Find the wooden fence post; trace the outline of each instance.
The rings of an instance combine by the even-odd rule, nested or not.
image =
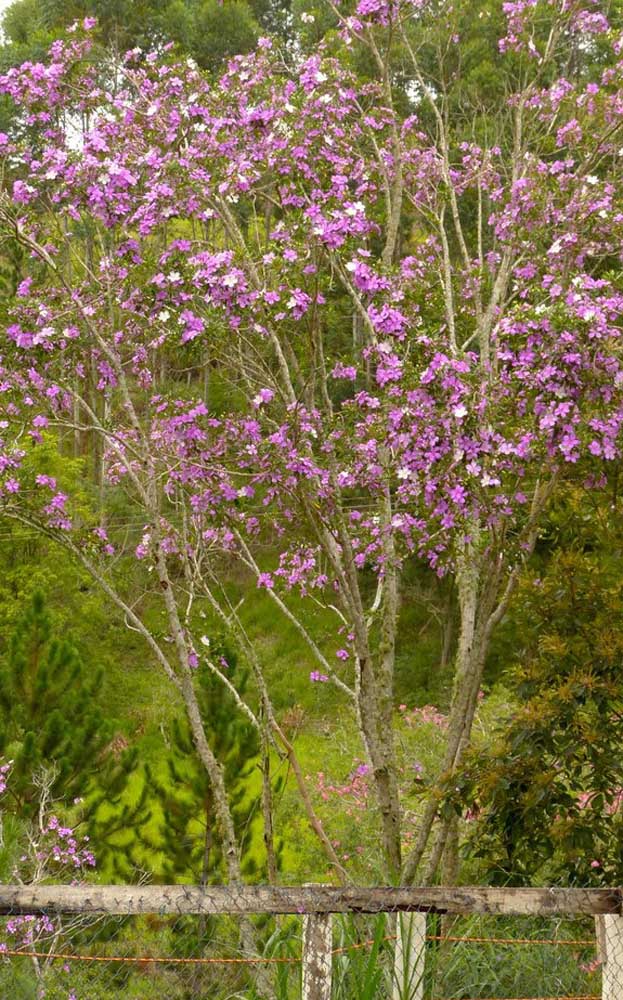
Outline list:
[[[393,1000],[424,1000],[424,978],[426,935],[426,913],[397,913],[396,918],[396,942],[394,958]]]
[[[600,950],[602,954],[602,1000],[619,1000],[623,995],[623,916],[607,914],[601,918]]]
[[[302,1000],[331,1000],[332,984],[332,914],[307,914],[303,919],[302,985]]]

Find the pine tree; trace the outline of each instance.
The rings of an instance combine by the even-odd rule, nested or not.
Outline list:
[[[120,833],[134,841],[136,828],[148,822],[149,773],[146,767],[139,765],[137,748],[124,747],[117,753],[113,741],[114,727],[102,711],[101,694],[103,670],[86,665],[69,639],[55,636],[53,619],[46,608],[44,596],[37,591],[15,627],[4,656],[0,658],[0,756],[12,760],[10,795],[4,806],[26,820],[32,819],[39,808],[42,778],[50,801],[58,800],[68,805],[81,798],[81,824],[89,833],[99,864],[107,864],[120,876],[129,877],[133,862],[132,851],[119,851],[117,841]],[[132,802],[128,802],[127,787],[134,778],[141,791]]]
[[[207,776],[198,759],[186,719],[176,718],[172,724],[170,750],[167,758],[165,776],[155,776],[154,784],[163,812],[160,848],[165,856],[163,871],[164,879],[171,882],[182,876],[203,885],[223,879],[221,842],[215,820],[214,802]],[[259,742],[258,735],[252,724],[236,709],[233,696],[209,668],[200,667],[197,676],[198,698],[209,741],[225,772],[225,784],[229,791],[232,811],[242,845],[243,869],[248,876],[257,869],[257,862],[251,850],[253,814],[257,809],[259,783],[253,790],[253,773],[258,768]],[[241,694],[245,691],[248,675],[237,667],[235,655],[213,638],[210,649],[212,657],[227,663],[227,675]]]
[[[13,758],[11,790],[16,806],[27,817],[37,805],[31,781],[32,776],[44,768],[48,771],[49,791],[52,798],[71,799],[84,793],[85,768],[93,771],[111,738],[112,729],[102,712],[97,696],[102,680],[102,670],[85,668],[76,649],[69,640],[55,636],[52,622],[41,593],[35,593],[31,603],[17,624],[5,655],[0,662],[0,754]]]

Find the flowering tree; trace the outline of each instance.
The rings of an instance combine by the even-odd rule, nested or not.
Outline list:
[[[495,119],[492,142],[468,140],[449,115],[444,93],[444,53],[432,69],[420,58],[417,37],[445,9],[361,0],[353,17],[334,10],[346,48],[366,46],[378,70],[379,82],[360,82],[341,59],[314,55],[288,71],[265,38],[253,55],[234,60],[218,84],[154,54],[129,53],[114,91],[105,71],[89,62],[89,37],[54,43],[47,65],[27,64],[4,75],[0,87],[21,108],[29,145],[1,136],[6,166],[1,222],[31,259],[3,345],[2,510],[58,540],[85,565],[138,631],[184,702],[197,751],[211,782],[230,879],[240,879],[240,854],[220,763],[202,726],[193,677],[200,666],[217,674],[269,746],[288,756],[310,821],[338,875],[348,877],[316,813],[295,753],[275,714],[262,659],[227,588],[227,565],[236,559],[304,638],[317,662],[312,681],[335,684],[351,700],[375,794],[386,877],[412,880],[426,857],[425,879],[432,876],[444,852],[450,824],[436,822],[438,797],[430,795],[415,844],[404,859],[393,741],[393,672],[404,566],[413,560],[455,580],[461,622],[444,770],[451,775],[467,749],[489,639],[504,614],[555,484],[573,474],[598,486],[605,462],[618,458],[622,400],[619,343],[623,297],[619,290],[621,73],[617,43],[604,16],[565,0],[503,4],[509,30],[499,44],[509,97]],[[35,469],[29,451],[54,430],[91,434],[102,442],[102,476],[125,491],[145,526],[135,554],[154,575],[164,626],[155,630],[134,606],[119,570],[123,541],[108,524],[106,505],[91,520],[55,479]],[[206,613],[231,631],[252,670],[260,711],[239,697],[200,629]],[[408,69],[417,114],[403,120],[393,107],[393,53]],[[334,658],[319,642],[304,608],[319,602],[336,617]],[[587,59],[572,79],[558,75],[580,36]],[[210,397],[212,372],[228,386],[229,404],[215,409]],[[271,856],[270,775],[264,782],[265,843]],[[590,61],[597,39],[605,56]]]

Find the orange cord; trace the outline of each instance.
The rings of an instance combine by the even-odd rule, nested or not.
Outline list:
[[[0,952],[0,956],[14,956],[71,961],[143,964],[155,963],[172,964],[253,964],[300,963],[300,958],[279,957],[267,958],[240,958],[236,957],[220,958],[185,958],[144,956],[140,957],[128,956],[99,956],[64,953],[11,950],[7,949]]]
[[[50,960],[139,964],[208,965],[217,964],[300,964],[301,958],[286,957],[256,958],[227,957],[223,958],[188,958],[145,956],[100,956],[2,949],[0,953],[0,957],[29,957]],[[487,943],[508,945],[519,944],[571,945],[580,947],[595,946],[595,942],[590,940],[570,939],[507,939],[426,935],[426,941],[446,941],[454,943]],[[372,946],[375,940],[366,941],[331,950],[331,954],[336,955]],[[585,996],[565,998],[526,998],[526,1000],[600,1000]],[[396,940],[396,935],[381,938],[382,941]]]
[[[501,939],[495,938],[461,937],[430,935],[426,935],[426,940],[458,942],[475,943],[493,943],[507,945],[525,945],[529,944],[560,945],[590,946],[595,947],[595,940],[590,940],[572,939],[568,940],[562,939]]]

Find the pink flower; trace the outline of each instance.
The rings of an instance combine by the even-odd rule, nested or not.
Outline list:
[[[328,676],[318,671],[312,671],[309,675],[310,681],[315,682],[319,682],[324,683],[328,682],[329,678]]]

